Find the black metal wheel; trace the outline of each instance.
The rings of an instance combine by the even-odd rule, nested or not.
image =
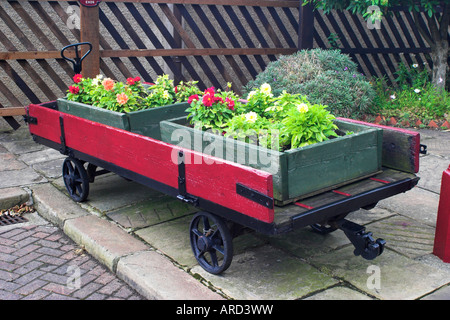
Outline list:
[[[79,202],[86,200],[89,192],[89,181],[88,176],[83,164],[80,160],[69,157],[64,160],[62,167],[63,179],[67,190],[70,196],[74,201]]]
[[[223,219],[207,212],[198,212],[193,218],[190,225],[190,239],[191,245],[194,255],[201,267],[211,274],[219,274],[226,270],[231,264],[233,256],[233,250],[232,237],[228,227]]]

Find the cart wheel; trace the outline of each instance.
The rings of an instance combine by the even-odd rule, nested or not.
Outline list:
[[[203,269],[212,274],[219,274],[226,270],[231,264],[233,256],[232,236],[224,220],[221,218],[207,212],[198,212],[193,218],[190,225],[190,237],[191,247],[197,260]]]
[[[74,201],[79,202],[86,200],[89,192],[89,181],[87,173],[82,163],[77,159],[69,157],[64,160],[62,167],[62,170],[64,182],[67,190],[70,196]]]
[[[337,228],[332,226],[329,226],[318,224],[317,223],[315,224],[310,225],[314,232],[324,235],[325,235],[337,230]]]

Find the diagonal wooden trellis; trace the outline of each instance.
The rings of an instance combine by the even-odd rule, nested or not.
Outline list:
[[[233,89],[237,92],[279,54],[289,54],[297,51],[299,0],[278,1],[274,0],[222,0],[214,1],[200,0],[166,1],[144,0],[103,0],[97,9],[80,7],[78,1],[10,0],[0,2],[0,106],[20,106],[47,100],[53,100],[65,94],[73,72],[70,64],[60,58],[60,51],[64,46],[89,39],[98,44],[97,56],[91,54],[84,65],[91,74],[100,72],[109,77],[119,80],[138,75],[145,81],[152,82],[159,74],[170,73],[177,82],[181,80],[198,80],[201,87],[223,87],[230,81],[233,85]],[[89,58],[98,60],[98,67],[89,62]],[[81,30],[76,24],[81,15]],[[88,21],[89,25],[83,26],[83,21]],[[83,13],[90,12],[84,18]]]
[[[184,80],[198,80],[201,87],[205,88],[211,86],[222,88],[230,81],[235,91],[240,93],[242,87],[280,55],[315,47],[330,48],[328,37],[333,33],[338,35],[341,49],[359,63],[362,72],[368,76],[386,76],[392,80],[400,62],[408,64],[418,63],[429,68],[429,48],[415,26],[412,15],[400,7],[394,16],[384,19],[380,29],[369,30],[364,20],[347,12],[334,12],[329,16],[302,6],[300,0],[103,0],[97,8],[90,10],[80,6],[78,1],[62,0],[0,0],[0,116],[21,114],[24,110],[19,106],[53,100],[64,95],[73,75],[72,66],[60,57],[60,50],[65,46],[85,40],[92,40],[97,50],[89,56],[84,65],[84,71],[93,75],[100,72],[109,77],[120,80],[139,75],[144,81],[153,82],[159,74],[168,73],[177,81]],[[13,127],[18,123],[11,117],[5,117]],[[426,27],[426,20],[422,13],[422,24]],[[5,114],[3,107],[11,107]]]
[[[310,39],[315,43],[310,46],[325,48],[330,47],[328,37],[333,34],[337,35],[339,48],[342,52],[350,55],[354,61],[358,63],[362,72],[366,75],[372,77],[381,77],[386,76],[388,81],[393,82],[400,62],[410,66],[416,64],[431,71],[432,63],[429,55],[432,50],[417,29],[413,15],[405,6],[392,9],[393,15],[385,15],[378,28],[369,28],[368,23],[361,16],[352,14],[346,11],[335,11],[327,15],[318,12],[310,13],[314,15],[314,32]],[[419,23],[428,31],[427,19],[424,11],[419,14]],[[450,27],[449,29],[449,42],[450,40]]]

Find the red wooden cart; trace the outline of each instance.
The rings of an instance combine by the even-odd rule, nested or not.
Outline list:
[[[373,259],[382,253],[385,241],[381,239],[376,240],[363,227],[345,219],[349,213],[361,208],[372,209],[378,201],[409,190],[417,184],[418,160],[421,146],[418,133],[392,128],[384,128],[383,155],[383,170],[379,174],[339,188],[318,194],[285,206],[279,207],[274,204],[272,178],[271,174],[159,141],[151,138],[84,119],[58,111],[55,101],[38,105],[32,104],[26,108],[26,118],[31,135],[36,142],[57,150],[68,156],[62,166],[64,181],[69,195],[76,201],[85,201],[88,195],[90,183],[94,182],[96,176],[105,172],[113,172],[123,177],[160,191],[199,208],[190,225],[190,239],[193,252],[200,265],[209,272],[217,274],[227,269],[231,263],[233,254],[232,240],[244,227],[266,234],[279,234],[311,225],[315,231],[325,234],[338,229],[342,229],[355,247],[354,253],[366,259]]]

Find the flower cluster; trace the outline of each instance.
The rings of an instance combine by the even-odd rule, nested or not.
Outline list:
[[[206,89],[202,96],[196,95],[189,97],[190,108],[188,109],[190,122],[198,129],[206,130],[211,128],[215,133],[223,134],[227,137],[251,143],[255,143],[270,149],[283,150],[296,148],[327,140],[331,137],[337,137],[335,131],[337,127],[334,123],[335,117],[326,110],[326,106],[311,103],[307,101],[306,97],[299,94],[291,94],[284,92],[277,97],[273,96],[270,84],[264,83],[261,87],[249,93],[244,103],[235,95],[231,96],[229,92],[216,92],[214,88]]]
[[[213,87],[207,89],[201,94],[196,94],[192,95],[187,99],[190,106],[186,111],[189,112],[188,118],[192,124],[203,129],[219,129],[223,127],[229,119],[233,117],[235,113],[235,109],[241,105],[237,96],[231,91],[225,91],[217,90]]]
[[[131,112],[186,101],[185,94],[178,95],[172,79],[171,81],[167,75],[158,76],[155,84],[143,84],[140,77],[128,77],[125,83],[117,81],[99,74],[96,78],[85,78],[80,74],[76,74],[73,78],[74,84],[69,86],[66,98],[71,101],[75,101],[118,112]],[[191,82],[183,85],[184,91],[195,92],[199,92],[195,82]]]

